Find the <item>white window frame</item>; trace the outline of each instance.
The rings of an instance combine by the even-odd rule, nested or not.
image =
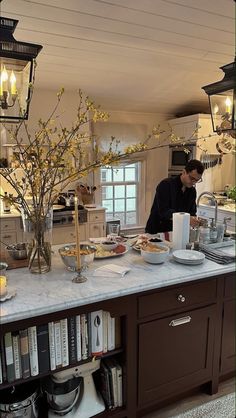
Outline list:
[[[130,160],[122,161],[113,168],[119,168],[119,166],[129,165],[136,163],[140,163],[140,167],[139,178],[137,184],[137,206],[138,210],[137,223],[134,225],[127,224],[122,226],[122,229],[128,230],[129,229],[133,229],[139,227],[143,227],[144,223],[145,215],[145,208],[146,194],[145,190],[146,170],[146,158],[142,156],[134,158],[130,158]],[[98,191],[96,194],[96,202],[100,205],[102,205],[102,195],[101,170],[100,168],[96,174],[95,182],[98,187]],[[124,182],[111,182],[106,184],[107,186],[112,185],[119,185],[124,184]],[[130,184],[126,181],[125,184]]]

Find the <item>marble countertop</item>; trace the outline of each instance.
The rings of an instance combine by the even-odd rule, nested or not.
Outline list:
[[[15,209],[11,209],[11,212],[9,213],[5,213],[1,211],[0,214],[0,219],[3,218],[3,219],[8,218],[22,217],[21,216],[21,214]],[[98,205],[94,207],[87,207],[85,204],[85,210],[86,208],[88,212],[98,211],[104,211],[107,209],[103,207]]]
[[[218,211],[235,213],[236,209],[236,208],[235,204],[227,204],[225,205],[218,205]],[[204,204],[199,204],[199,207],[202,208],[207,208],[215,210],[215,206],[214,205]]]
[[[96,260],[90,265],[86,273],[88,279],[85,283],[79,284],[73,283],[72,279],[75,273],[67,271],[58,254],[57,249],[61,246],[55,246],[52,261],[52,269],[49,273],[40,275],[30,274],[27,268],[16,269],[7,271],[8,281],[8,290],[16,289],[16,296],[10,300],[0,303],[0,320],[1,324],[19,320],[48,313],[85,305],[96,302],[163,287],[195,280],[235,271],[235,266],[234,262],[228,265],[220,265],[206,259],[203,264],[192,266],[179,264],[172,259],[171,252],[168,260],[164,264],[156,265],[148,264],[144,262],[139,252],[131,248],[125,255],[108,259]],[[95,269],[99,267],[111,263],[124,267],[132,269],[123,277],[109,278],[105,276],[101,277],[97,277],[93,274]],[[235,254],[235,245],[223,249],[228,253]]]

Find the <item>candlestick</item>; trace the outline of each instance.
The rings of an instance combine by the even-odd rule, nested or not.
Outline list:
[[[74,200],[75,206],[75,224],[76,242],[76,246],[77,264],[77,269],[79,270],[81,269],[81,265],[80,248],[80,240],[79,223],[78,205],[78,199],[76,195]]]
[[[1,297],[6,295],[7,291],[7,283],[6,276],[0,276],[0,295]]]

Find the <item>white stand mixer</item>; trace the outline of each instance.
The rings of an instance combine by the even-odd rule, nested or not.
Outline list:
[[[68,394],[62,395],[64,394],[53,396],[52,403],[57,404],[61,409],[54,409],[50,408],[48,412],[48,418],[57,418],[62,415],[66,418],[89,418],[105,410],[105,406],[102,397],[97,393],[92,374],[100,368],[100,360],[96,360],[53,374],[52,379],[55,383],[62,384],[75,377],[83,377],[83,386],[82,390],[75,390],[73,394],[73,400],[68,407]],[[63,410],[63,404],[65,398],[65,407]],[[49,397],[48,400],[50,404]]]

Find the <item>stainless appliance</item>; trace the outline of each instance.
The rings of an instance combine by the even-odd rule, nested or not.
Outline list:
[[[181,171],[185,167],[189,160],[197,158],[196,157],[196,142],[192,142],[185,145],[179,144],[181,145],[169,145],[169,171],[174,171],[178,170]]]
[[[61,209],[54,210],[53,213],[53,224],[54,228],[55,226],[74,225],[75,223],[75,219],[74,206],[66,206]],[[87,210],[81,205],[79,205],[78,208],[79,223],[81,224],[87,222]]]
[[[31,382],[26,383],[8,388],[1,391],[0,409],[0,417],[3,418],[38,418],[38,409],[37,402],[40,395],[39,384],[37,381]]]

